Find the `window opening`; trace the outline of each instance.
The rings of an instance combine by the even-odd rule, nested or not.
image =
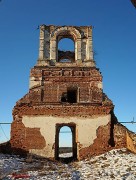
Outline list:
[[[77,101],[77,90],[71,89],[70,88],[67,92],[67,101],[70,103],[76,103]]]
[[[61,102],[76,103],[77,103],[77,89],[68,89],[67,92],[62,93],[61,100]]]

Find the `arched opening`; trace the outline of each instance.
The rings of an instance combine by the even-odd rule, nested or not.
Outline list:
[[[77,152],[76,135],[76,125],[73,123],[64,123],[60,124],[56,124],[56,128],[55,141],[55,158],[56,160],[60,160],[66,163],[73,161],[71,160],[76,160],[77,158]]]
[[[70,37],[65,38],[65,35],[63,39],[63,37],[60,37],[60,40],[58,42],[58,54],[57,52],[58,56],[58,62],[65,63],[71,63],[75,61],[75,45],[74,40]]]
[[[64,126],[60,128],[59,137],[59,157],[62,158],[66,158],[71,157],[73,156],[73,152],[72,148],[73,149],[72,134],[71,128],[67,126]]]

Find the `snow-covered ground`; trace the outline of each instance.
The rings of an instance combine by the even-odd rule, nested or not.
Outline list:
[[[64,154],[59,154],[59,157],[62,158],[72,157],[73,155],[73,153],[62,153]]]
[[[100,179],[103,180],[109,180],[113,179],[118,180],[136,180],[136,155],[129,152],[125,149],[122,149],[118,150],[113,150],[109,152],[99,156],[93,157],[92,158],[88,160],[88,159],[78,162],[68,163],[70,164],[65,164],[58,162],[53,162],[46,159],[39,159],[33,158],[31,162],[26,162],[26,159],[15,156],[0,154],[0,179],[6,180],[9,179],[17,179],[48,180],[55,180],[59,179],[64,180],[89,180],[87,179],[94,180]]]

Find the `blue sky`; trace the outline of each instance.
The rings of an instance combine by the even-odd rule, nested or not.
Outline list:
[[[64,126],[60,129],[59,138],[59,147],[72,147],[72,133],[70,128],[66,126]]]
[[[61,0],[2,0],[0,3],[0,75],[1,79],[0,98],[0,122],[12,122],[12,110],[17,100],[18,100],[28,92],[29,82],[29,74],[30,70],[36,63],[38,57],[39,39],[39,30],[37,30],[38,25],[42,24],[69,25],[91,25],[94,27],[93,32],[93,41],[94,51],[96,52],[95,61],[103,76],[103,85],[104,91],[113,102],[115,106],[115,113],[119,120],[120,121],[132,121],[134,116],[136,121],[136,42],[136,10],[131,3],[130,0],[116,0],[112,1],[106,0],[87,0],[83,1],[79,0],[71,0],[67,1]],[[7,125],[1,125],[9,139],[10,134],[10,127]],[[0,128],[0,141],[4,141],[7,139],[3,134],[1,127]],[[136,124],[126,126],[131,130],[136,132]]]

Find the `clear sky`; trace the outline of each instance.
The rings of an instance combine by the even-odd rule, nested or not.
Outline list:
[[[71,0],[67,1],[61,0],[2,0],[0,3],[0,73],[1,81],[0,90],[0,122],[12,122],[12,110],[16,102],[28,92],[29,84],[29,74],[30,70],[36,63],[38,57],[39,39],[39,30],[37,30],[38,25],[42,24],[67,25],[75,25],[80,26],[85,25],[91,25],[94,27],[93,32],[93,41],[94,51],[96,52],[95,61],[103,76],[103,87],[104,91],[113,102],[115,106],[115,113],[119,121],[132,121],[134,116],[136,122],[136,10],[131,3],[130,0],[87,0],[83,1],[79,0]],[[10,138],[10,127],[7,125],[1,125],[0,130],[0,141],[4,141]],[[136,132],[136,124],[128,124],[127,127],[131,130]],[[4,136],[2,129],[3,129],[7,137]]]

